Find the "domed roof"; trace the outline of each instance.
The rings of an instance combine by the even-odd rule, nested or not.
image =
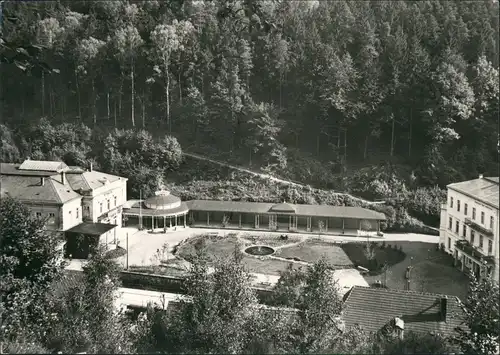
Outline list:
[[[163,210],[167,210],[179,207],[181,205],[181,201],[179,197],[171,195],[169,191],[163,189],[156,192],[155,191],[155,195],[145,200],[144,203],[145,207],[151,209]]]

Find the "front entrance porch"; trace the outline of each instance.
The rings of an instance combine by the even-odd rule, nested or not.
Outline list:
[[[464,253],[459,253],[459,251],[455,249],[455,266],[465,273],[472,276],[472,275],[479,280],[485,277],[491,276],[493,271],[493,266],[484,261],[483,262]]]

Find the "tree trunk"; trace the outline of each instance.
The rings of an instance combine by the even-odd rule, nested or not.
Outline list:
[[[78,106],[78,118],[81,119],[82,119],[81,106],[81,96],[79,82],[78,73],[76,67],[75,69],[75,82],[77,94]]]
[[[282,85],[283,75],[281,69],[280,71],[279,88],[279,108],[281,112],[282,106]]]
[[[202,73],[201,80],[201,93],[203,98],[205,99],[204,92],[205,94],[204,85],[204,76]]]
[[[412,133],[412,109],[410,109],[410,113],[409,128],[409,135],[408,152],[408,156],[411,157],[411,153]]]
[[[142,96],[143,98],[141,102],[142,104],[142,128],[145,129],[145,102],[146,98],[145,93],[143,90]]]
[[[132,126],[135,127],[135,93],[134,74],[134,67],[133,58],[131,61],[131,75],[130,73],[131,79],[131,116]]]
[[[230,154],[232,157],[234,145],[234,113],[231,109],[231,128],[230,136],[231,134],[230,145]]]
[[[179,103],[181,107],[182,105],[182,92],[181,75],[181,71],[179,70],[178,78],[179,92]]]
[[[121,118],[122,116],[122,102],[123,84],[123,76],[121,76],[120,83],[119,91],[118,96],[118,114]]]
[[[170,98],[169,94],[170,84],[170,76],[168,72],[168,68],[167,67],[166,78],[165,90],[166,98],[166,116],[168,129],[171,134],[172,130],[172,126],[170,116],[170,102],[169,104]]]
[[[42,78],[41,97],[42,115],[43,117],[45,114],[45,74],[42,70]]]
[[[107,118],[109,122],[110,119],[110,94],[108,89],[107,96]]]
[[[49,100],[50,116],[53,117],[54,117],[55,107],[55,97],[54,93],[52,89],[52,87],[50,87],[49,96]]]
[[[92,113],[94,126],[96,126],[96,120],[97,122],[96,113],[96,100],[95,85],[95,81],[93,77],[92,80]]]
[[[346,164],[347,160],[347,129],[345,129],[344,132],[344,161]]]
[[[53,102],[52,97],[52,89],[50,85],[49,86],[49,116],[52,117],[53,117],[53,113],[52,100]]]
[[[367,158],[367,153],[369,137],[369,133],[367,133],[365,137],[364,149],[363,158],[365,161]]]
[[[117,107],[116,98],[114,101],[114,125],[116,129],[117,127]]]
[[[249,152],[249,165],[251,168],[252,164],[252,149],[250,149]]]
[[[60,101],[61,117],[61,121],[64,121],[64,119],[65,113],[64,115],[65,107],[66,96],[67,95],[63,94]]]
[[[395,122],[394,117],[392,117],[392,121],[391,138],[390,155],[392,158],[394,151],[394,140]]]

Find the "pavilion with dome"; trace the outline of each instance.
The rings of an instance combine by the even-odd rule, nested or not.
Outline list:
[[[123,215],[126,221],[126,225],[137,225],[140,229],[145,228],[153,230],[160,228],[164,230],[181,226],[186,227],[187,222],[186,217],[189,211],[186,203],[181,201],[179,197],[173,195],[163,187],[160,190],[155,192],[155,195],[150,197],[145,200],[129,200],[123,207]]]
[[[292,204],[284,201],[278,204],[268,203],[237,201],[194,200],[182,202],[180,198],[173,195],[163,187],[155,195],[144,200],[130,200],[123,208],[123,214],[126,218],[126,225],[132,225],[153,230],[160,229],[166,230],[172,228],[183,227],[222,228],[295,232],[354,235],[358,235],[362,231],[367,231],[375,233],[380,231],[380,223],[386,220],[385,214],[359,207],[320,205]]]

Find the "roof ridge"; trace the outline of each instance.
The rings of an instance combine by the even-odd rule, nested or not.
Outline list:
[[[414,294],[430,296],[445,296],[451,298],[456,297],[456,296],[438,293],[423,292],[419,291],[409,290],[394,289],[384,288],[375,288],[367,286],[354,285],[353,288],[375,290],[375,292],[389,292],[407,294]]]

